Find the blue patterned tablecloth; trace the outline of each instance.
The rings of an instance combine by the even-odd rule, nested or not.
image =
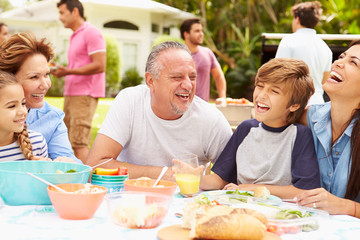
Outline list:
[[[92,219],[86,220],[65,220],[60,218],[52,206],[14,206],[0,205],[0,229],[1,235],[0,239],[32,239],[36,240],[49,239],[57,240],[76,239],[98,239],[102,240],[109,239],[124,239],[129,240],[136,239],[145,239],[156,240],[158,231],[165,227],[177,224],[181,224],[181,220],[174,215],[178,212],[181,213],[186,200],[188,199],[174,197],[172,204],[166,217],[161,225],[153,229],[126,229],[118,226],[112,223],[108,216],[106,202],[104,201],[97,211]],[[349,216],[338,215],[320,219],[319,223],[320,227],[317,231],[295,234],[285,234],[280,237],[285,240],[312,239],[336,240],[345,239],[360,239],[360,220]]]

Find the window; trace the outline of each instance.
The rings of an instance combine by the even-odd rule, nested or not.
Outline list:
[[[155,33],[159,33],[159,25],[157,24],[152,23],[152,32]]]
[[[108,22],[103,25],[105,29],[106,28],[113,28],[118,29],[133,30],[138,31],[139,29],[139,27],[134,24],[131,23],[127,21],[123,21],[117,20],[119,21],[114,21]]]
[[[122,65],[121,72],[122,76],[124,72],[130,68],[135,67],[136,69],[137,65],[137,44],[133,43],[123,43],[122,56]]]
[[[163,30],[163,34],[166,35],[170,35],[170,27],[164,27]]]

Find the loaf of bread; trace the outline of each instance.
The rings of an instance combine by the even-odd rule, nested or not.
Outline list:
[[[261,213],[251,209],[233,208],[226,206],[219,205],[217,206],[209,206],[206,210],[204,208],[202,213],[197,212],[195,218],[191,222],[190,238],[213,239],[252,239],[254,240],[263,238],[266,230],[267,222],[267,218]]]

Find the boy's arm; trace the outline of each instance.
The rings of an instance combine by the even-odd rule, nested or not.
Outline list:
[[[228,182],[224,181],[220,176],[215,173],[207,175],[202,175],[201,177],[200,184],[200,188],[203,190],[214,190],[223,189],[226,184],[227,186]]]
[[[297,188],[292,185],[283,185],[285,186],[275,185],[255,184],[243,184],[237,185],[233,184],[229,184],[224,187],[224,190],[230,190],[237,189],[245,191],[254,191],[257,187],[264,186],[270,191],[270,194],[278,197],[282,199],[290,199],[307,190],[305,190]]]

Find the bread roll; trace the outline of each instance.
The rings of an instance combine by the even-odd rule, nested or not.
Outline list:
[[[231,213],[233,214],[222,215],[210,216],[206,214],[202,216],[197,216],[196,221],[192,228],[190,232],[190,238],[219,239],[241,239],[248,240],[246,239],[259,240],[264,237],[266,229],[265,225],[252,215],[240,213]]]
[[[270,195],[270,191],[264,186],[259,186],[261,187],[257,187],[254,191],[254,197],[265,199],[269,199]]]
[[[204,214],[212,207],[211,205],[199,204],[192,202],[193,203],[189,203],[185,206],[184,211],[182,218],[182,227],[184,228],[191,229],[191,227],[194,223],[196,215],[199,214]]]

